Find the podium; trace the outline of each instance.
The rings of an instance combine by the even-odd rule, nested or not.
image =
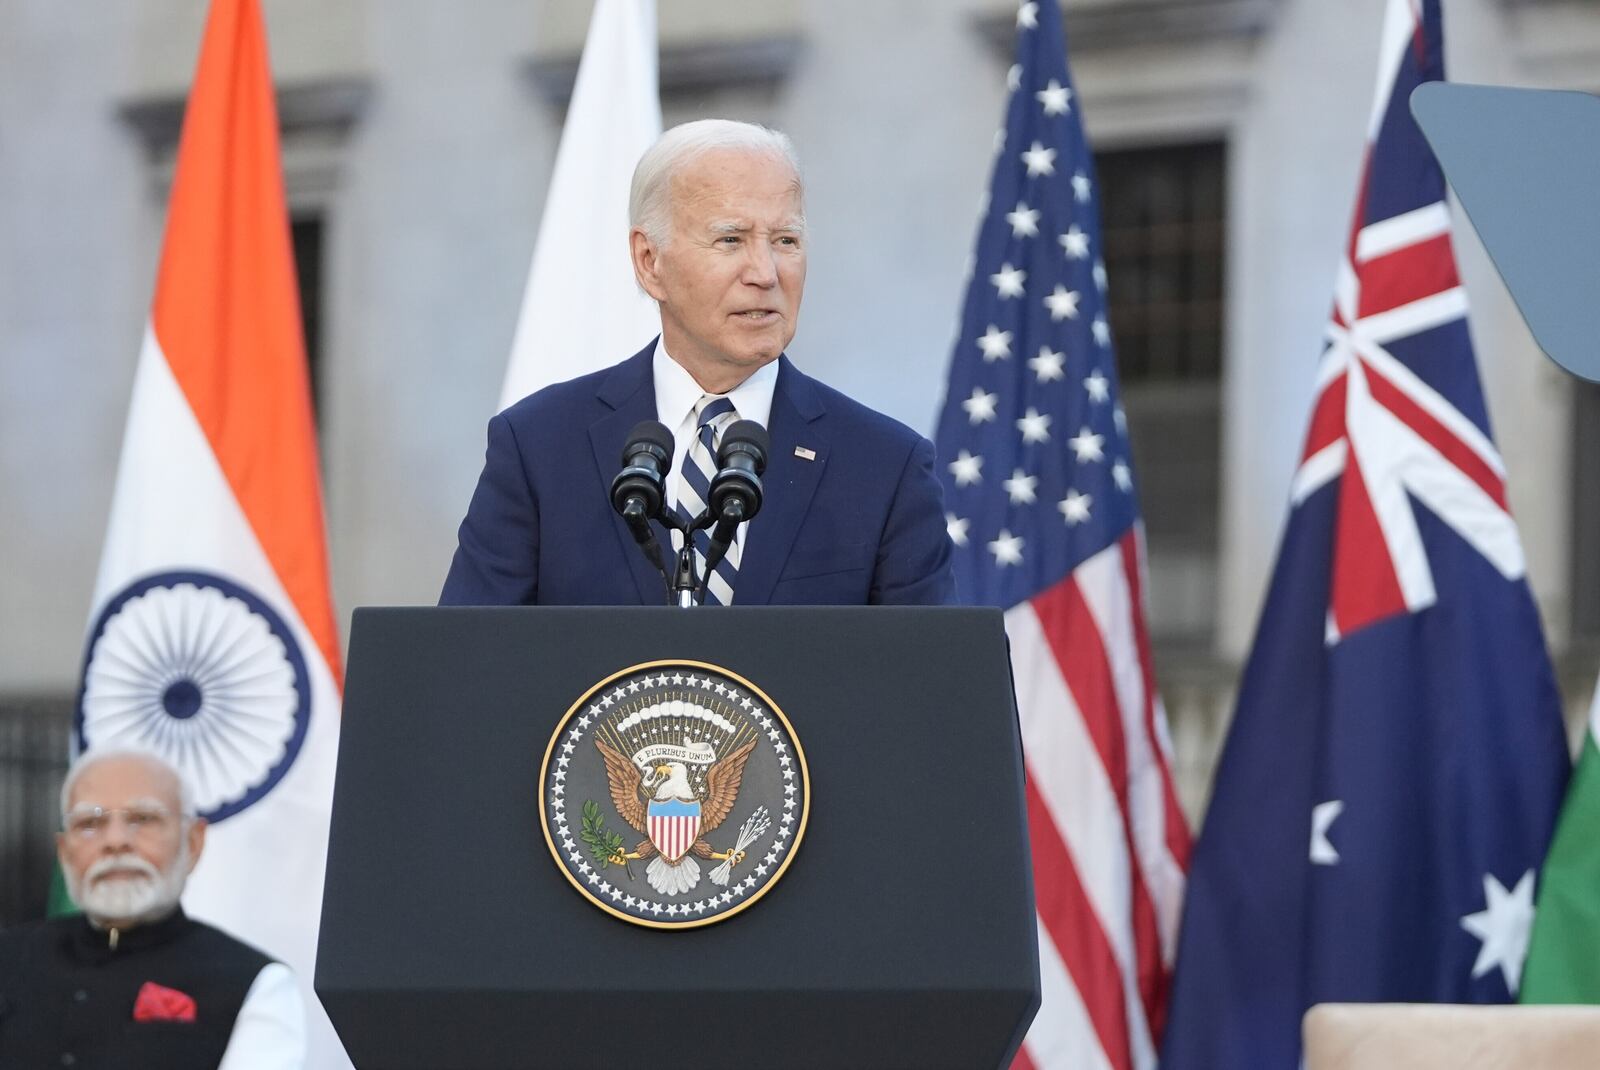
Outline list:
[[[997,610],[950,608],[695,608],[363,608],[354,615],[315,987],[359,1070],[624,1067],[971,1068],[1008,1066],[1039,1004],[1039,971],[1020,749],[1002,618]],[[807,823],[783,873],[746,909],[701,927],[664,932],[618,919],[581,894],[543,831],[545,753],[600,683],[631,667],[665,662],[709,663],[759,688],[791,726],[809,771]],[[733,821],[708,839],[725,851]]]

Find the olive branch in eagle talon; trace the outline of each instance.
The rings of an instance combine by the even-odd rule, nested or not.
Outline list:
[[[608,861],[617,864],[655,858],[659,853],[647,830],[647,810],[649,801],[641,789],[651,788],[655,797],[664,797],[671,782],[661,782],[674,772],[665,763],[652,770],[650,782],[646,782],[645,771],[619,751],[597,739],[594,743],[605,761],[611,798],[617,813],[628,825],[645,835],[632,852],[623,852],[618,843]],[[718,828],[732,809],[739,793],[744,767],[756,745],[756,740],[750,740],[709,767],[706,773],[706,794],[700,801],[699,834],[687,853],[709,860],[727,860],[735,866],[746,856],[743,850],[715,851],[704,836]],[[690,888],[699,876],[695,866],[679,890]]]
[[[622,864],[630,880],[633,876],[626,857],[621,852],[623,837],[619,834],[611,832],[606,826],[598,804],[592,800],[585,800],[582,809],[582,826],[580,835],[599,867],[603,869],[612,864]]]

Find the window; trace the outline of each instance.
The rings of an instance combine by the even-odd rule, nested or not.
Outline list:
[[[44,916],[55,860],[53,834],[58,825],[59,791],[68,761],[72,699],[69,695],[11,699],[0,698],[0,928]]]
[[[1211,143],[1101,153],[1096,161],[1102,197],[1104,258],[1110,283],[1109,308],[1122,384],[1217,381],[1221,370],[1224,247],[1223,144]]]
[[[325,218],[323,211],[301,209],[291,213],[291,236],[294,264],[298,284],[303,333],[314,416],[318,426],[322,426],[323,320],[323,283]]]
[[[1102,251],[1108,278],[1108,306],[1145,519],[1151,565],[1152,633],[1165,639],[1205,641],[1214,627],[1220,486],[1220,377],[1222,368],[1225,255],[1225,143],[1210,141],[1101,152],[1096,161],[1102,206]]]

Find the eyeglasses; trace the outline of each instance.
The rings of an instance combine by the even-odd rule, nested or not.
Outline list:
[[[66,815],[63,822],[65,831],[72,836],[86,840],[95,840],[107,832],[113,819],[119,816],[131,835],[155,837],[167,832],[175,823],[175,816],[165,808],[151,804],[122,808],[85,807],[73,810]]]

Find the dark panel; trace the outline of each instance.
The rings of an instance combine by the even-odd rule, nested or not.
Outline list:
[[[967,609],[360,609],[354,623],[316,987],[359,1067],[618,1067],[644,1050],[650,1066],[874,1067],[996,1067],[1010,1057],[1037,1002],[1037,947],[1021,788],[1020,738],[1011,702],[1004,633],[998,611]],[[784,879],[748,911],[704,929],[661,933],[616,921],[581,898],[558,871],[540,834],[537,775],[549,736],[569,706],[597,681],[629,665],[661,658],[710,660],[754,682],[787,714],[808,757],[813,799],[808,830]]]
[[[71,700],[67,695],[0,700],[0,928],[44,916],[55,859],[54,834],[59,824],[59,792],[68,762]]]
[[[302,210],[294,213],[291,220],[291,239],[300,300],[302,325],[314,414],[319,426],[322,409],[323,341],[323,294],[325,217],[322,211]]]

